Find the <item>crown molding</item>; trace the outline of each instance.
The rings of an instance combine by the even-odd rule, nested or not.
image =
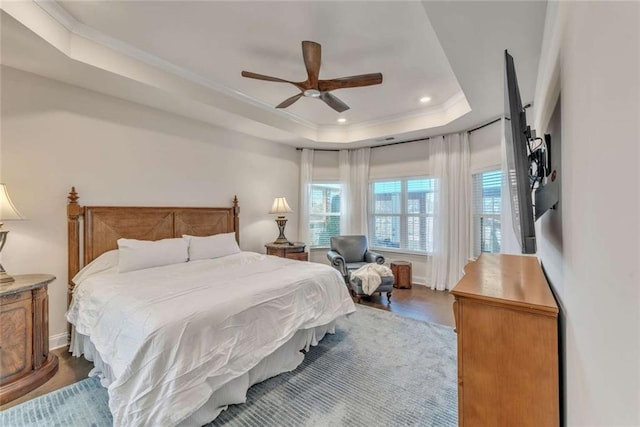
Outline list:
[[[91,41],[138,60],[146,64],[219,92],[286,118],[317,131],[317,125],[295,114],[282,110],[276,110],[270,105],[239,91],[202,76],[125,42],[105,34],[77,20],[72,16],[55,0],[31,0],[38,6],[69,31],[75,35]]]
[[[54,0],[33,0],[29,2],[4,2],[3,9],[28,28],[68,57],[79,62],[154,88],[175,96],[190,98],[195,103],[199,102],[256,123],[314,142],[325,143],[345,144],[377,139],[381,137],[443,126],[472,110],[461,90],[442,104],[426,109],[422,109],[385,117],[381,119],[342,125],[319,125],[289,111],[274,109],[271,105],[172,63],[141,49],[105,34],[77,20]]]

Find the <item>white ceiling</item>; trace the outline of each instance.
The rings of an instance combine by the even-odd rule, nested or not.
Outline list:
[[[506,47],[515,58],[523,101],[532,99],[539,56],[546,4],[542,2],[339,2],[317,1],[293,2],[90,1],[3,2],[1,63],[218,125],[295,145],[321,147],[377,145],[388,136],[400,140],[462,130],[502,114],[503,52]],[[300,47],[301,40],[312,40],[322,44],[322,65],[319,78],[327,79],[376,72],[384,74],[382,85],[337,90],[332,92],[352,108],[340,115],[318,99],[303,98],[284,111],[272,107],[298,92],[292,85],[242,78],[239,71],[246,70],[296,81],[307,79]],[[420,104],[419,97],[427,95],[433,99],[427,104]],[[336,123],[338,116],[348,119],[344,126]]]

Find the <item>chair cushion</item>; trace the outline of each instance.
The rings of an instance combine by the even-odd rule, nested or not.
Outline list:
[[[364,261],[364,255],[368,247],[367,238],[363,235],[355,235],[351,236],[335,236],[330,238],[331,249],[336,251],[341,255],[342,255],[347,263],[358,262]]]
[[[367,262],[363,262],[347,262],[346,265],[347,270],[350,272],[354,271],[358,269],[367,264]]]

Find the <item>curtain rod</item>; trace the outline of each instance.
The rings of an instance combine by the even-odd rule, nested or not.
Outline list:
[[[377,148],[390,146],[408,143],[421,141],[425,141],[431,139],[430,137],[425,137],[416,139],[395,142],[372,146],[371,148]],[[501,115],[496,118],[488,122],[478,126],[466,131],[468,134],[498,122],[502,119],[503,115]],[[314,151],[335,152],[342,151],[339,149],[313,149]],[[522,107],[524,110],[532,106],[531,102]],[[295,150],[300,151],[304,149],[298,146]]]
[[[478,126],[467,131],[468,134],[493,124],[502,120],[502,116],[499,117],[494,119],[484,124]]]
[[[501,121],[503,115],[500,116],[486,123],[473,128],[467,131],[469,134],[473,132],[478,130],[495,123]],[[522,107],[525,109],[531,107],[531,103],[529,103]]]

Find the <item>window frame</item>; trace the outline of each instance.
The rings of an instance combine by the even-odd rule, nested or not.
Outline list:
[[[324,179],[319,181],[314,180],[310,183],[307,189],[309,206],[308,207],[308,228],[307,232],[309,237],[311,237],[311,216],[337,217],[340,219],[339,224],[342,225],[342,216],[344,212],[343,205],[344,185],[341,181],[337,180]],[[318,214],[312,212],[312,193],[314,185],[337,185],[340,189],[340,213],[328,213]],[[321,244],[315,245],[310,242],[307,244],[310,249],[326,249],[330,248],[330,244]]]
[[[383,246],[376,246],[372,235],[375,231],[375,216],[400,217],[400,235],[401,245],[408,242],[409,217],[417,217],[432,218],[432,224],[435,212],[420,214],[412,213],[408,213],[408,204],[409,198],[408,185],[408,181],[415,180],[422,180],[426,179],[435,181],[436,188],[434,191],[436,197],[439,190],[438,185],[438,178],[431,175],[423,175],[419,176],[410,176],[375,179],[370,179],[368,183],[369,199],[367,210],[368,238],[370,248],[377,251],[404,254],[427,256],[432,254],[432,251],[426,250],[425,251],[406,248],[394,248]],[[401,213],[397,214],[396,213],[386,214],[380,213],[376,214],[373,211],[375,201],[373,184],[385,182],[396,182],[401,181]],[[407,242],[402,242],[402,236],[406,236]]]
[[[502,211],[504,204],[504,198],[502,181],[504,172],[500,164],[497,164],[472,170],[471,173],[471,228],[471,243],[472,255],[476,257],[483,253],[500,253],[498,252],[482,252],[482,229],[477,225],[482,223],[482,218],[486,218],[495,220],[497,219],[500,224],[500,250],[502,249],[503,241],[503,235],[502,231],[503,227],[502,220]],[[476,213],[475,205],[476,199],[476,188],[474,178],[477,175],[481,175],[487,173],[494,173],[497,172],[501,172],[500,213]],[[476,254],[476,248],[479,248],[480,253]]]

